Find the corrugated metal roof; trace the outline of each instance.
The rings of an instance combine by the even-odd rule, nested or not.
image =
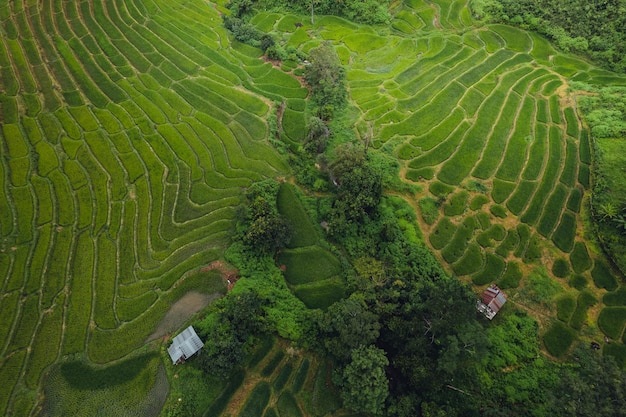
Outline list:
[[[201,349],[204,343],[200,339],[192,326],[191,325],[173,339],[172,345],[168,348],[168,352],[173,363],[177,363],[181,359],[187,359]]]

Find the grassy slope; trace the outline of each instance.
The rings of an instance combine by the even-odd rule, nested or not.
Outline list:
[[[429,223],[421,222],[424,232],[445,264],[455,271],[468,271],[464,279],[471,279],[478,287],[495,282],[507,287],[511,301],[533,312],[546,331],[556,319],[554,294],[568,289],[568,276],[563,279],[553,276],[551,270],[554,260],[561,259],[571,265],[586,265],[578,274],[593,283],[591,271],[601,258],[593,242],[586,242],[582,219],[589,186],[589,145],[582,132],[586,129],[576,114],[575,102],[567,91],[568,80],[584,80],[591,83],[626,83],[626,79],[596,68],[574,56],[562,54],[540,36],[502,25],[477,27],[470,17],[466,2],[428,2],[417,0],[394,5],[393,29],[364,27],[333,17],[320,17],[313,26],[304,18],[302,28],[292,28],[294,17],[260,14],[252,21],[265,31],[273,31],[287,43],[308,50],[324,39],[333,43],[347,69],[349,93],[357,115],[354,121],[357,132],[367,134],[372,128],[375,148],[394,154],[403,163],[402,176],[407,181],[428,185],[414,200],[443,198],[440,210],[429,209]],[[600,338],[595,324],[602,304],[592,307],[584,305],[578,315],[591,337]],[[441,239],[434,235],[443,218],[448,226],[449,237]],[[470,209],[470,203],[480,195],[483,203]],[[604,290],[593,287],[594,296],[600,300]],[[549,350],[560,354],[568,350],[561,347]],[[547,275],[554,285],[541,285]],[[559,334],[560,326],[555,326],[549,335]],[[579,318],[571,328],[581,329]],[[434,242],[444,239],[444,245],[438,246]]]
[[[259,59],[259,52],[240,44],[231,49],[216,6],[198,1],[129,0],[68,2],[19,0],[0,4],[0,21],[3,33],[0,43],[0,148],[0,275],[3,279],[0,294],[0,379],[7,381],[0,395],[0,414],[27,415],[38,406],[43,374],[65,356],[106,365],[140,348],[173,302],[189,290],[215,291],[219,288],[202,281],[194,271],[220,257],[228,241],[228,234],[241,188],[258,179],[287,173],[287,162],[268,144],[268,127],[265,120],[271,110],[267,97],[287,85],[286,96],[301,97],[307,93],[293,80]],[[105,397],[112,402],[117,395],[111,390]]]

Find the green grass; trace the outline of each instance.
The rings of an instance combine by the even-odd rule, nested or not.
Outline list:
[[[429,187],[429,191],[434,195],[439,197],[444,196],[445,196],[451,193],[454,189],[453,187],[438,181],[434,181]]]
[[[480,244],[483,248],[494,246],[495,242],[493,241],[501,241],[505,238],[506,232],[503,226],[499,224],[493,224],[490,228],[483,232],[479,234],[476,238],[476,242]]]
[[[330,384],[328,384],[329,378],[332,372],[329,364],[325,362],[318,367],[312,387],[310,387],[310,400],[305,402],[306,409],[310,414],[323,416],[338,410],[341,406],[341,402],[338,391]]]
[[[612,306],[602,309],[598,317],[598,326],[603,333],[610,338],[616,340],[621,339],[626,321],[626,307],[618,306]]]
[[[211,404],[204,414],[205,417],[217,416],[221,414],[236,391],[240,388],[244,381],[246,375],[243,370],[238,370],[231,374],[228,379],[227,384],[223,391],[220,394]]]
[[[280,392],[284,388],[292,373],[293,369],[293,364],[288,363],[281,367],[272,384],[273,388],[276,392]]]
[[[568,262],[563,258],[559,258],[555,260],[552,268],[552,272],[555,276],[560,278],[564,278],[568,276],[570,272],[570,266]]]
[[[585,323],[587,322],[588,314],[587,315],[588,308],[596,304],[597,300],[594,296],[589,290],[585,290],[580,293],[577,300],[577,306],[570,320],[570,327],[576,330],[580,331]]]
[[[475,227],[472,223],[473,217],[468,217],[456,230],[454,235],[441,252],[444,259],[451,264],[458,260],[463,255],[474,232]]]
[[[562,323],[560,322],[555,322],[546,332],[543,336],[543,342],[548,352],[553,356],[559,358],[564,356],[569,350],[576,337],[576,333],[571,329]]]
[[[508,261],[507,264],[506,269],[504,273],[497,283],[501,289],[517,288],[523,276],[522,272],[520,268],[520,263],[513,261]]]
[[[614,291],[618,287],[617,281],[615,277],[605,262],[601,260],[596,260],[591,274],[596,287],[605,289],[609,291]]]
[[[295,288],[294,292],[297,297],[302,300],[307,307],[311,309],[325,309],[337,301],[345,297],[346,293],[346,286],[343,279],[337,277],[306,284],[299,285]]]
[[[300,417],[303,415],[298,405],[296,400],[293,395],[289,392],[285,390],[280,396],[277,402],[277,408],[281,416]]]
[[[622,286],[616,290],[608,293],[604,295],[603,299],[603,303],[608,306],[626,306],[626,287]]]
[[[428,197],[423,197],[418,202],[422,218],[426,224],[430,225],[434,224],[437,220],[439,216],[439,208],[435,199]]]
[[[572,277],[568,282],[570,286],[579,290],[582,290],[587,287],[588,283],[587,279],[582,275],[577,274]]]
[[[248,397],[246,402],[240,411],[239,416],[252,417],[256,417],[261,416],[270,399],[271,387],[267,382],[261,382],[256,385]]]
[[[515,250],[520,242],[520,236],[516,229],[509,229],[504,239],[496,249],[495,252],[496,253],[504,258],[506,258],[509,254],[511,252]]]
[[[297,195],[294,186],[290,184],[284,183],[281,184],[277,198],[277,206],[280,213],[288,220],[292,227],[292,236],[288,246],[292,248],[314,245],[318,241],[317,232]]]
[[[456,216],[461,215],[465,211],[467,206],[467,202],[469,195],[467,191],[462,191],[455,194],[450,198],[449,204],[444,205],[444,214],[447,216]]]
[[[559,216],[567,198],[567,190],[563,185],[559,184],[550,196],[545,204],[544,210],[537,226],[537,231],[545,237],[549,237],[554,229],[559,218]]]
[[[488,197],[484,195],[480,194],[472,198],[472,199],[469,205],[470,209],[474,211],[479,210],[483,207],[482,206],[490,201]]]
[[[291,391],[297,395],[302,389],[306,380],[309,371],[310,365],[310,361],[308,358],[304,358],[301,362],[299,367],[294,376],[291,387]]]
[[[286,279],[290,284],[295,285],[310,283],[325,279],[337,275],[341,272],[339,261],[332,253],[318,246],[314,246],[292,250],[286,250],[280,253],[278,257],[278,262],[286,267],[285,272]]]
[[[430,235],[429,239],[431,243],[435,249],[442,249],[450,240],[455,233],[456,227],[446,216],[439,221],[437,225],[433,231]]]
[[[507,213],[505,207],[501,205],[498,204],[490,206],[490,210],[491,214],[492,214],[496,217],[504,219],[505,218],[507,218]]]
[[[472,276],[472,282],[476,285],[483,285],[494,282],[498,281],[498,280],[504,271],[506,265],[503,259],[496,255],[490,254],[492,253],[487,253],[486,257],[486,261],[484,269],[480,272]]]
[[[164,375],[159,375],[160,358],[152,353],[127,360],[119,364],[103,369],[94,369],[80,362],[68,362],[55,369],[50,375],[46,384],[46,401],[45,408],[53,415],[77,415],[83,413],[94,415],[101,413],[112,415],[129,415],[129,413],[148,414],[154,403],[163,405],[165,392],[152,392],[156,384],[163,384]]]
[[[580,274],[591,268],[592,262],[588,252],[585,244],[581,242],[576,242],[573,250],[570,255],[570,261],[573,269],[576,273]]]
[[[466,275],[470,275],[482,269],[484,262],[484,257],[481,249],[477,244],[470,243],[462,258],[457,261],[452,267],[455,274],[461,276]]]
[[[574,240],[576,233],[576,218],[571,212],[565,212],[563,215],[559,224],[552,235],[552,240],[557,247],[562,251],[567,253],[572,251],[574,247]]]
[[[557,318],[563,322],[567,324],[572,316],[576,308],[577,303],[575,298],[570,295],[564,295],[556,300],[557,312]]]

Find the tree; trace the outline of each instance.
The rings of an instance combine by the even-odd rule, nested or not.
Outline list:
[[[626,374],[616,363],[613,357],[607,355],[601,356],[598,352],[579,346],[575,352],[577,363],[572,366],[563,367],[559,375],[559,384],[553,391],[553,398],[550,411],[556,416],[566,416],[613,417],[626,416]]]
[[[276,202],[278,191],[280,185],[274,180],[265,180],[251,185],[245,194],[247,202],[244,208],[237,226],[239,238],[251,252],[263,254],[271,254],[283,247],[288,243],[291,237],[291,228],[287,220],[278,213]]]
[[[337,195],[329,221],[330,231],[332,235],[345,235],[349,233],[348,229],[358,227],[358,223],[363,224],[375,217],[381,200],[383,187],[382,186],[383,175],[382,170],[372,164],[362,147],[352,143],[348,143],[335,148],[335,158],[329,167],[332,177],[337,185]]]
[[[307,83],[311,86],[312,98],[322,109],[322,114],[329,117],[322,117],[328,120],[332,115],[334,106],[341,106],[345,104],[346,97],[347,93],[345,85],[345,70],[341,64],[339,58],[332,45],[328,42],[324,42],[319,47],[312,49],[309,53],[309,63],[305,70],[304,77]]]
[[[199,353],[199,365],[205,372],[222,376],[226,376],[237,366],[242,362],[254,338],[265,332],[264,313],[262,307],[263,301],[254,290],[235,295],[230,295],[220,300],[217,304],[218,311],[208,316],[204,319],[196,323],[199,335],[206,343]]]
[[[322,153],[325,149],[330,135],[330,131],[327,125],[318,117],[314,116],[309,119],[309,122],[307,128],[307,133],[304,146],[307,151],[313,153]]]
[[[375,342],[379,335],[380,326],[378,322],[378,316],[368,310],[364,302],[353,297],[336,302],[330,306],[326,312],[317,319],[318,334],[326,353],[341,362],[348,362],[353,349]]]
[[[351,354],[351,361],[344,369],[342,376],[342,389],[341,394],[345,407],[358,412],[362,412],[378,416],[383,414],[385,401],[389,393],[389,384],[385,372],[385,368],[389,363],[384,351],[372,345],[368,346],[362,346],[353,350]]]

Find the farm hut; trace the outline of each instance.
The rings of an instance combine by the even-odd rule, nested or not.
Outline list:
[[[191,325],[173,339],[172,345],[168,348],[168,352],[174,364],[177,364],[183,362],[201,349],[203,345],[203,343]]]
[[[506,295],[497,285],[493,284],[484,291],[481,297],[481,300],[478,301],[477,306],[478,311],[484,314],[487,318],[491,320],[500,310],[505,303],[507,299]]]

